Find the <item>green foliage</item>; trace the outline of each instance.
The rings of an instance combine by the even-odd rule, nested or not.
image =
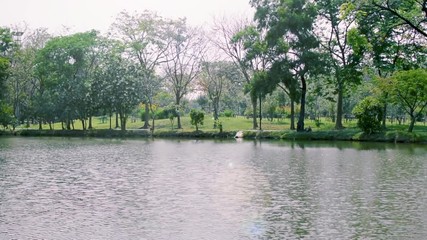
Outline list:
[[[198,131],[198,125],[203,125],[204,117],[204,113],[201,111],[197,111],[199,110],[192,109],[190,112],[191,125],[194,125],[196,127],[196,131]]]
[[[9,50],[12,46],[12,35],[9,28],[1,28],[0,26],[0,90],[1,88],[0,95],[0,100],[4,97],[5,93],[4,89],[6,89],[5,84],[5,82],[10,73],[9,71],[10,65],[10,61],[8,57],[8,52]]]
[[[158,119],[169,119],[172,115],[172,117],[176,117],[177,115],[176,109],[174,108],[160,108],[155,111],[155,118]]]
[[[0,56],[4,56],[3,57],[7,54],[7,51],[11,48],[13,44],[12,33],[9,28],[4,28],[0,27]]]
[[[2,89],[0,92],[0,99],[2,99],[3,98],[5,93],[4,89],[6,89],[5,84],[6,79],[9,74],[9,70],[8,72],[10,65],[9,60],[0,56],[0,88]]]
[[[227,109],[223,111],[222,116],[227,117],[233,117],[235,115],[233,111],[229,109]]]
[[[36,116],[46,121],[49,121],[58,118],[67,122],[67,129],[70,128],[70,122],[75,119],[79,119],[83,121],[89,116],[93,109],[94,101],[92,87],[93,74],[96,64],[97,34],[94,30],[90,32],[78,33],[72,35],[53,38],[47,42],[45,46],[37,52],[35,63],[35,75],[39,82],[39,92],[36,98],[40,101],[48,101],[45,103],[51,103],[54,107],[46,109],[46,104],[36,105],[35,111],[46,113],[44,116],[40,115]]]
[[[300,103],[301,105],[299,119],[297,126],[297,130],[304,131],[305,107],[305,101],[309,76],[314,76],[322,71],[322,66],[321,55],[317,50],[319,46],[319,42],[313,31],[314,22],[318,14],[316,7],[313,1],[301,0],[292,0],[282,1],[276,0],[272,1],[252,0],[251,5],[256,8],[255,18],[258,29],[266,31],[265,38],[268,47],[266,51],[268,54],[269,59],[274,59],[279,65],[278,69],[283,71],[275,71],[283,76],[278,79],[299,79],[301,88]],[[258,91],[251,92],[261,92],[261,94],[257,93],[256,95],[261,96],[270,92],[264,90]],[[293,82],[288,80],[288,86],[295,86]],[[289,91],[296,95],[293,87]],[[273,74],[277,77],[279,74]]]
[[[427,37],[427,26],[423,23],[425,23],[426,5],[426,1],[409,0],[391,1],[377,0],[367,1],[365,0],[361,2],[366,2],[367,7],[370,7],[372,12],[373,10],[377,16],[378,15],[384,17],[388,20],[396,24],[392,28],[403,30],[412,31],[421,36],[425,38]]]
[[[7,128],[7,126],[13,124],[15,119],[14,119],[12,107],[1,101],[0,102],[0,124],[5,128]]]
[[[371,97],[367,97],[357,104],[353,110],[353,113],[358,120],[357,124],[359,128],[367,134],[370,134],[381,131],[381,123],[383,116],[383,104],[379,100],[375,98],[370,96]]]
[[[427,105],[427,70],[421,69],[417,69],[413,70],[396,72],[391,79],[391,84],[388,86],[391,88],[392,96],[392,101],[397,104],[404,108],[411,118],[411,123],[408,130],[410,132],[412,132],[417,116],[423,112]]]

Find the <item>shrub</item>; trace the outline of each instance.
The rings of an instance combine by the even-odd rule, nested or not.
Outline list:
[[[371,134],[375,132],[379,132],[381,129],[381,121],[383,117],[383,104],[379,100],[375,98],[370,96],[365,98],[354,107],[353,113],[358,120],[357,124],[360,129],[367,134]]]
[[[15,119],[13,115],[13,111],[12,107],[0,101],[0,125],[1,125],[6,129],[8,125],[13,124],[15,121]]]
[[[228,110],[224,110],[223,115],[225,117],[233,117],[234,116],[234,112],[232,110],[226,109]]]
[[[198,131],[198,124],[203,125],[204,115],[205,114],[201,111],[196,110],[192,109],[190,113],[191,123],[191,124],[196,126],[196,131]]]
[[[170,119],[170,116],[176,117],[177,115],[176,109],[174,108],[159,108],[161,109],[157,109],[155,113],[155,118],[158,119]]]

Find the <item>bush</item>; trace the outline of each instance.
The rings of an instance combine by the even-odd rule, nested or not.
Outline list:
[[[11,106],[4,103],[0,101],[0,125],[1,125],[5,128],[12,124],[16,121],[13,115],[13,110]]]
[[[196,126],[196,131],[198,131],[198,124],[203,125],[204,115],[204,113],[200,111],[192,109],[190,113],[191,123],[191,124]]]
[[[234,112],[231,110],[227,109],[226,111],[225,109],[222,115],[225,117],[233,117],[234,116]]]
[[[155,118],[158,119],[170,119],[170,116],[176,117],[177,115],[176,109],[174,108],[161,108],[157,110],[156,110],[155,114]]]
[[[383,104],[377,99],[373,97],[367,97],[364,99],[355,106],[352,112],[358,120],[357,124],[360,129],[367,134],[371,134],[375,132],[381,132],[381,122],[384,114],[383,111]]]

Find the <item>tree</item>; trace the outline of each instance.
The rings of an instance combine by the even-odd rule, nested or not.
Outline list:
[[[357,104],[353,110],[353,113],[358,120],[357,126],[362,129],[365,133],[370,134],[377,132],[381,130],[381,121],[383,117],[383,110],[382,103],[377,99],[371,96],[367,97]]]
[[[300,91],[298,87],[298,82],[299,80],[290,70],[289,62],[285,61],[275,61],[269,71],[270,78],[276,79],[276,81],[279,81],[277,86],[289,97],[290,101],[290,129],[295,131],[295,103],[299,101],[300,96]]]
[[[257,64],[253,63],[248,64],[248,60],[245,43],[244,34],[246,28],[252,24],[246,19],[242,18],[235,20],[228,20],[224,18],[224,19],[216,21],[213,29],[214,33],[212,35],[211,41],[217,47],[225,53],[234,63],[242,73],[245,84],[250,84],[253,76],[254,70],[252,67],[257,66]],[[257,129],[258,127],[257,119],[256,115],[257,103],[257,99],[251,98],[252,110],[253,114],[252,118],[253,122],[253,129]],[[218,33],[220,34],[218,38]]]
[[[345,0],[322,0],[316,2],[319,10],[318,25],[318,34],[322,48],[328,53],[334,76],[326,79],[330,79],[337,95],[337,105],[335,127],[337,129],[343,129],[342,123],[343,111],[344,95],[351,85],[359,84],[361,79],[361,64],[365,50],[369,47],[366,39],[355,26],[356,20],[356,14],[350,10],[355,6]]]
[[[29,126],[30,119],[34,118],[36,104],[35,103],[39,85],[37,77],[35,76],[36,56],[38,51],[43,48],[44,45],[50,37],[46,29],[41,28],[33,30],[29,29],[14,30],[16,46],[13,52],[13,63],[11,67],[11,73],[7,83],[9,91],[9,98],[13,107],[14,117],[21,122],[27,119],[27,126]]]
[[[213,107],[213,111],[214,120],[216,121],[219,119],[220,103],[221,98],[224,92],[231,86],[232,82],[236,82],[241,76],[239,71],[232,62],[223,61],[209,62],[202,62],[202,69],[201,73],[199,77],[198,85],[203,92],[205,92],[208,98],[212,103]]]
[[[58,101],[55,105],[63,111],[56,116],[65,121],[67,129],[71,129],[73,119],[81,119],[84,130],[86,126],[85,122],[89,115],[92,104],[89,97],[92,74],[95,66],[96,54],[92,54],[96,45],[97,34],[94,30],[90,32],[78,33],[69,36],[53,38],[47,42],[45,47],[38,52],[36,60],[36,73],[41,82],[41,90],[39,94],[43,95],[46,90],[55,92]]]
[[[250,84],[246,85],[247,89],[246,92],[250,93],[251,98],[255,98],[258,99],[259,107],[259,119],[260,117],[259,125],[259,129],[262,130],[262,100],[264,100],[267,95],[272,93],[276,87],[275,83],[271,84],[273,82],[272,81],[269,77],[268,72],[264,71],[257,71],[254,75],[253,79]]]
[[[305,107],[307,88],[307,82],[308,78],[312,77],[322,70],[320,54],[318,52],[319,42],[313,32],[313,24],[317,14],[315,6],[312,1],[300,0],[294,0],[284,1],[276,0],[272,1],[252,0],[251,5],[256,8],[255,18],[259,28],[267,30],[266,40],[271,51],[276,51],[277,57],[275,61],[289,67],[289,73],[300,81],[300,112],[297,127],[297,131],[304,131]],[[282,47],[286,42],[287,48]]]
[[[364,0],[365,5],[369,6],[378,12],[384,14],[388,14],[391,18],[397,22],[396,27],[403,27],[411,29],[419,34],[425,38],[427,38],[427,24],[425,20],[427,16],[427,0],[403,0],[399,1],[391,0],[374,0],[370,1]]]
[[[260,124],[259,129],[261,129],[262,113],[262,101],[266,95],[270,93],[276,88],[277,82],[275,78],[269,78],[267,70],[271,65],[271,57],[268,50],[268,45],[265,39],[265,31],[262,29],[258,29],[254,26],[248,26],[233,36],[233,41],[242,42],[244,46],[245,57],[244,62],[252,72],[251,80],[245,86],[245,93],[250,93],[251,103],[259,103],[259,112]],[[253,115],[256,116],[256,106],[253,110]]]
[[[192,109],[190,112],[191,124],[195,126],[196,127],[196,131],[198,131],[198,125],[203,125],[204,115],[205,114],[201,111],[196,110]]]
[[[162,83],[160,78],[156,76],[156,71],[158,66],[167,61],[166,52],[169,46],[172,42],[172,33],[173,25],[178,23],[165,19],[147,10],[142,13],[138,13],[130,14],[126,12],[121,12],[113,26],[114,29],[119,37],[124,43],[127,51],[132,58],[139,63],[140,70],[143,74],[141,78],[143,88],[140,94],[145,107],[145,113],[144,118],[145,122],[143,128],[149,128],[149,111],[154,112],[151,108],[154,95],[160,88]]]
[[[185,19],[182,20],[174,24],[174,31],[173,40],[168,47],[166,54],[166,61],[164,64],[165,79],[168,87],[174,95],[176,108],[178,109],[177,124],[178,129],[182,128],[181,123],[181,101],[185,95],[186,95],[192,90],[192,86],[201,69],[201,62],[204,56],[206,48],[206,42],[201,34],[201,30],[196,28],[191,28],[186,25]]]
[[[9,74],[8,73],[9,68],[10,64],[9,60],[3,57],[0,57],[0,87],[2,90],[0,93],[0,100],[3,99],[6,92],[5,91],[6,87],[5,86],[5,82]]]
[[[12,107],[8,105],[2,101],[0,101],[0,125],[2,125],[5,130],[8,126],[8,125],[13,124],[14,119]]]
[[[408,132],[412,132],[416,121],[417,117],[423,113],[423,111],[427,105],[427,71],[423,69],[414,69],[416,70],[400,71],[395,73],[391,78],[391,83],[389,86],[391,87],[392,97],[393,101],[403,107],[407,114],[410,116],[411,120],[408,130]]]
[[[4,89],[6,89],[4,85],[6,80],[9,75],[10,60],[9,57],[9,51],[12,46],[12,34],[9,28],[1,28],[0,26],[0,87],[2,90],[0,93],[0,100],[5,97],[5,93]]]
[[[347,3],[346,11],[354,11],[357,18],[357,22],[358,28],[362,34],[366,36],[371,46],[370,51],[367,52],[372,68],[379,79],[386,79],[392,75],[395,71],[412,69],[414,68],[425,67],[427,49],[425,46],[425,38],[419,38],[419,33],[415,31],[402,19],[396,16],[396,13],[410,18],[417,21],[414,17],[422,15],[422,10],[421,1],[417,3],[418,7],[411,8],[411,10],[403,8],[403,4],[415,4],[414,1],[381,1],[368,1],[358,1],[354,3]],[[384,104],[384,117],[382,122],[383,128],[386,128],[387,107],[389,100],[389,92],[383,91],[381,97]],[[420,23],[419,27],[426,23]]]
[[[98,94],[97,98],[100,99],[100,109],[109,114],[110,118],[110,129],[111,127],[111,118],[114,112],[116,112],[120,121],[120,128],[123,132],[126,128],[127,120],[132,111],[141,101],[141,97],[140,93],[142,86],[140,80],[143,74],[138,64],[130,59],[126,58],[123,45],[117,41],[105,39],[102,46],[103,48],[101,55],[100,53],[101,62],[97,68],[94,75],[93,90],[97,92]]]

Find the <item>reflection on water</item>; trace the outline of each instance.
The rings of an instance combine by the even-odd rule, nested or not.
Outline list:
[[[0,138],[0,239],[303,239],[423,239],[427,234],[427,162],[427,149],[425,145],[401,145],[357,143],[221,141],[202,141],[79,139],[45,138]]]

